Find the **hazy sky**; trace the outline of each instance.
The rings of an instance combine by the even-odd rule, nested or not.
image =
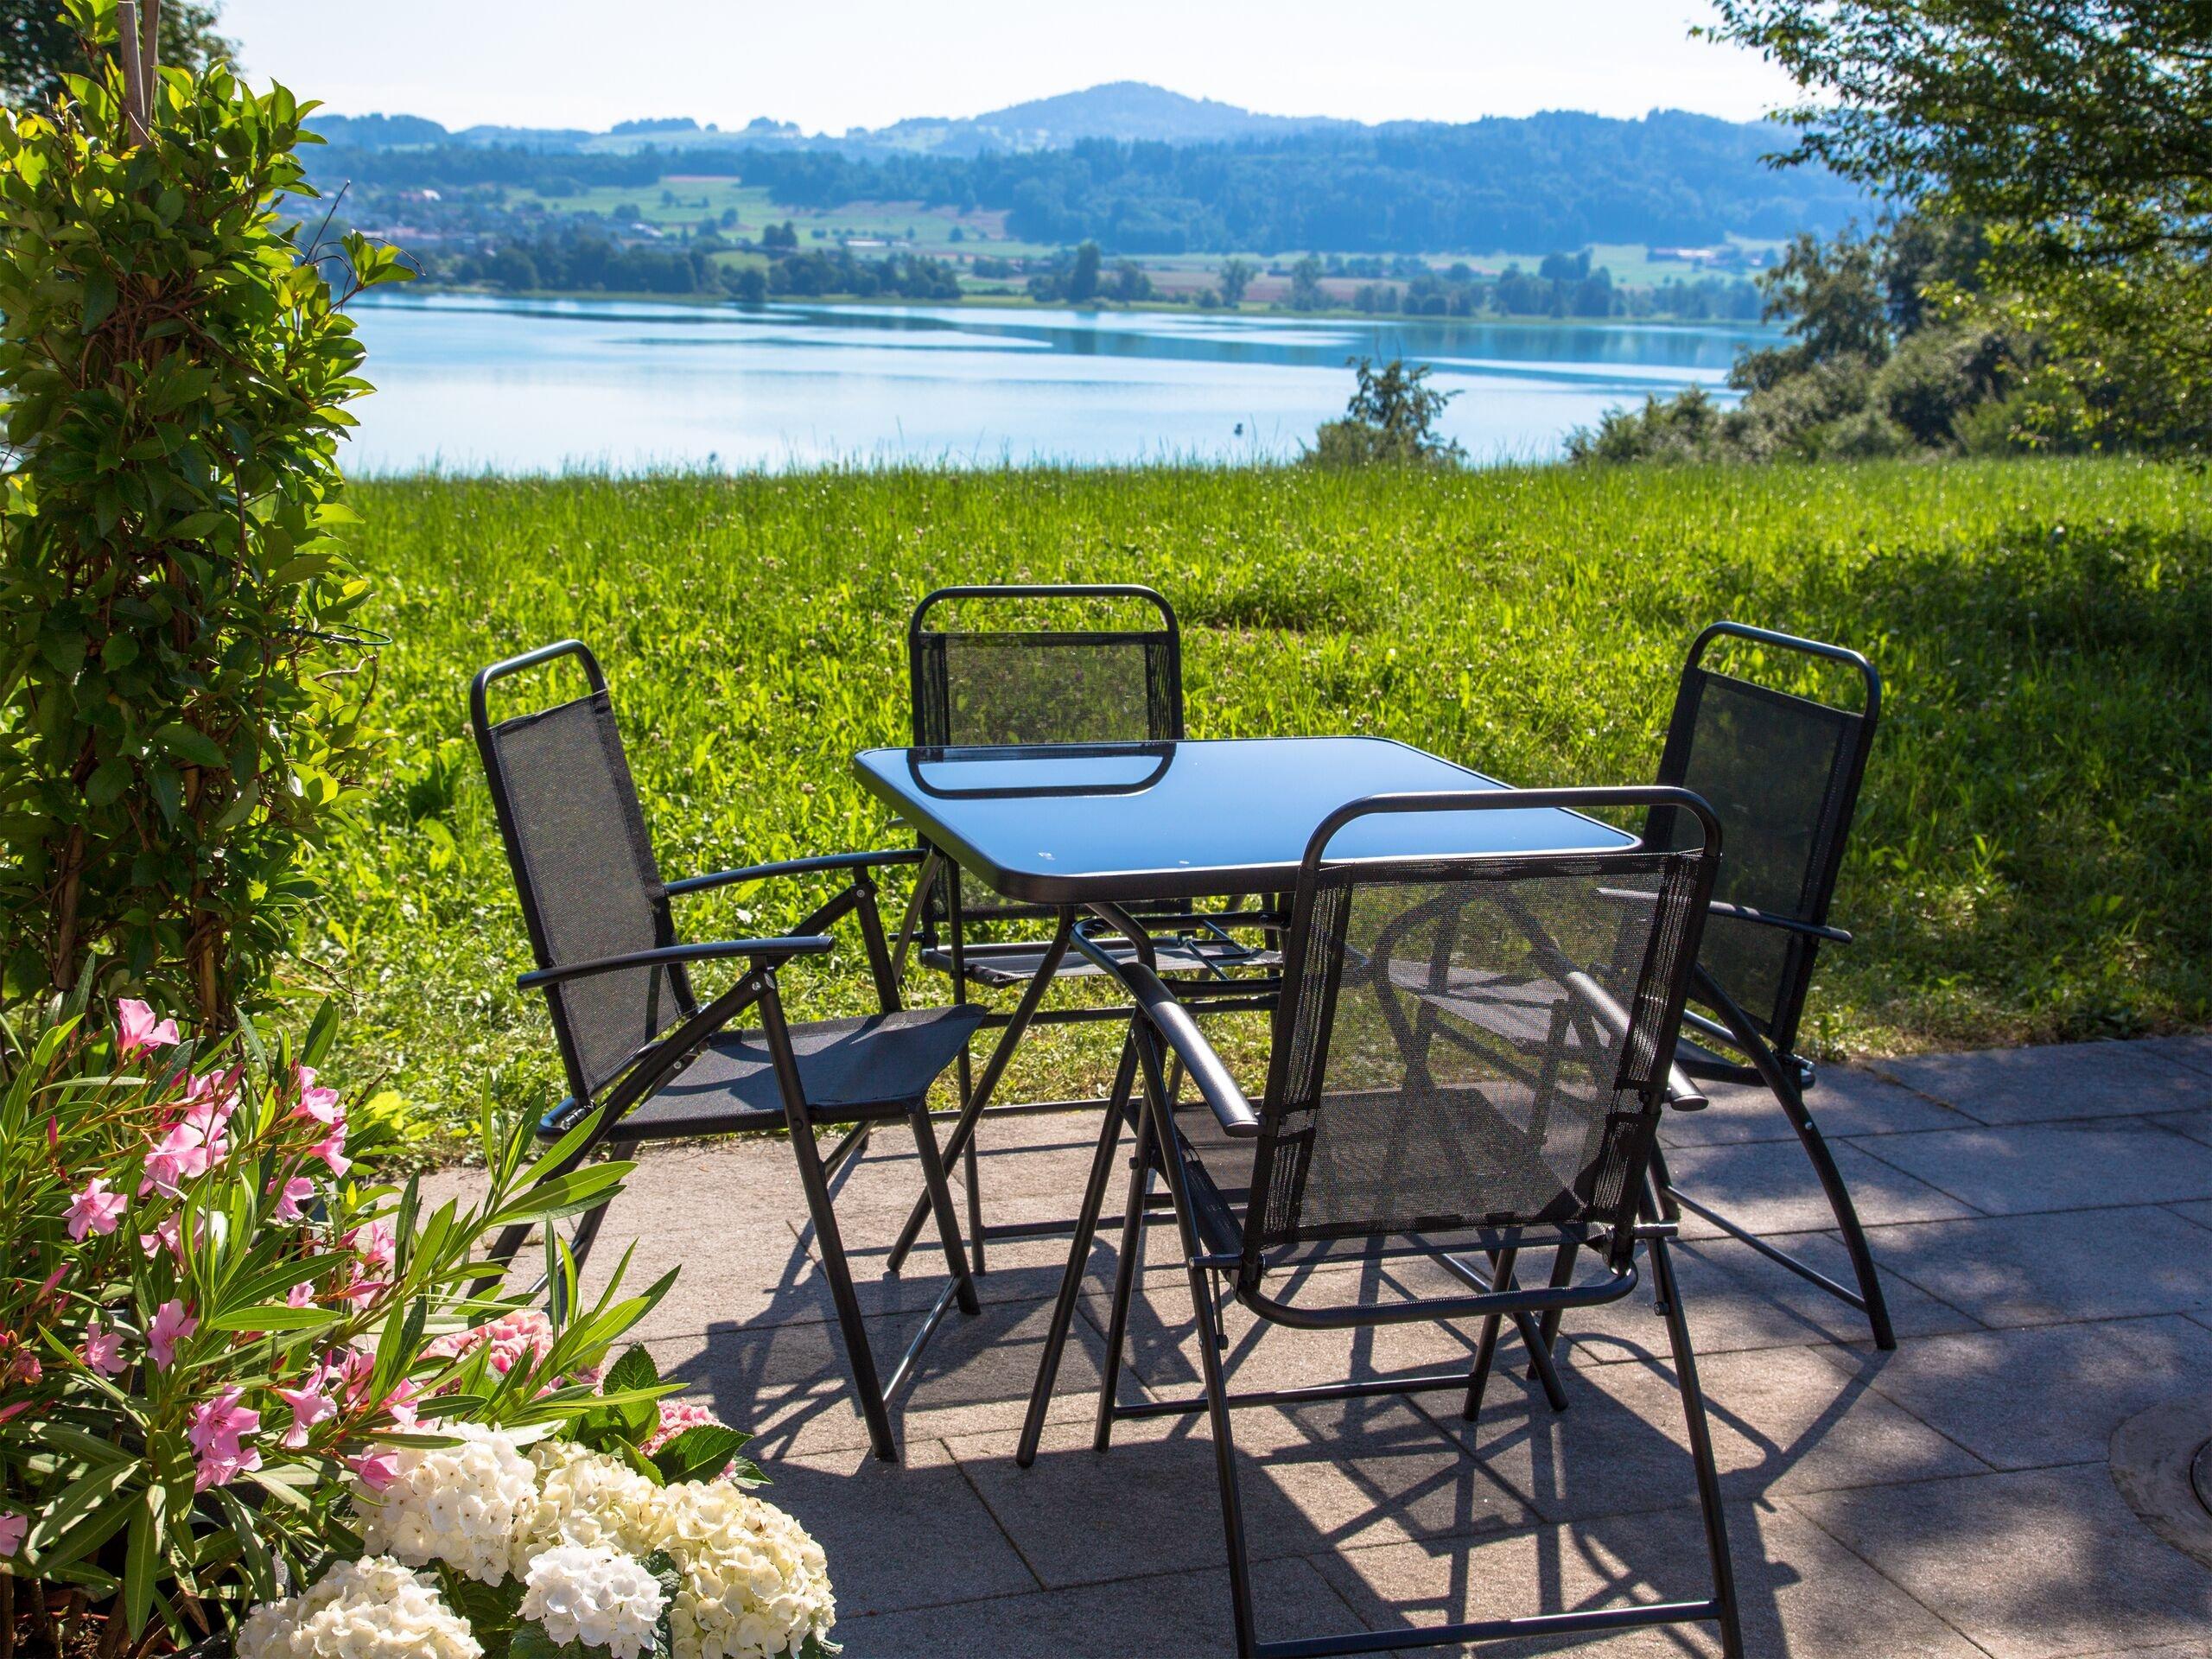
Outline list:
[[[1746,119],[1791,98],[1788,80],[1752,55],[1686,37],[1708,11],[1705,0],[1122,0],[1111,7],[1055,0],[225,0],[222,19],[255,79],[273,78],[342,113],[410,111],[458,126],[477,122],[601,129],[621,118],[680,114],[729,126],[763,114],[833,133],[913,115],[962,116],[1112,79],[1140,79],[1275,113],[1451,120],[1569,107],[1626,117],[1669,106]]]

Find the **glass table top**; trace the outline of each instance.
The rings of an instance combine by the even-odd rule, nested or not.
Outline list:
[[[958,863],[1010,899],[1042,904],[1204,897],[1288,889],[1321,820],[1346,803],[1376,794],[1498,790],[1504,785],[1395,741],[1371,737],[1300,737],[1172,741],[1136,745],[866,750],[852,761],[862,785]],[[1361,818],[1342,828],[1329,845],[1332,859],[1613,850],[1633,844],[1633,838],[1573,811],[1541,808],[1386,815]]]

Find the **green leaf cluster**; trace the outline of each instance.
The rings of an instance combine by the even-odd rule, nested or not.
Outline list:
[[[114,0],[68,0],[100,73],[67,77],[65,95],[44,111],[11,111],[0,122],[0,394],[6,401],[0,487],[0,834],[11,855],[0,870],[0,931],[9,996],[71,987],[88,957],[103,960],[106,987],[138,986],[213,1030],[258,998],[315,889],[305,857],[362,782],[375,745],[365,715],[376,665],[357,624],[369,588],[347,557],[338,438],[353,422],[344,405],[370,390],[346,301],[361,288],[406,276],[394,252],[353,236],[302,252],[271,207],[278,196],[312,196],[296,153],[309,109],[281,86],[257,95],[225,67],[161,72],[147,143],[130,142],[120,72],[100,46],[114,30]]]

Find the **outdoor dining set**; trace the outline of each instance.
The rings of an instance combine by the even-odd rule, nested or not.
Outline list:
[[[545,994],[570,1094],[542,1125],[575,1159],[650,1140],[787,1129],[860,1408],[878,1458],[899,1456],[890,1411],[953,1307],[974,1315],[991,1244],[1020,1235],[1071,1240],[1015,1459],[1032,1464],[1116,1171],[1128,1168],[1093,1445],[1134,1417],[1204,1417],[1215,1455],[1238,1653],[1306,1656],[1703,1621],[1743,1652],[1718,1476],[1670,1244],[1689,1211],[1861,1311],[1878,1346],[1895,1341],[1853,1200],[1804,1100],[1815,1070],[1796,1050],[1816,951],[1850,938],[1827,918],[1878,712],[1879,680],[1852,651],[1723,621],[1690,647],[1653,783],[1517,790],[1408,745],[1370,735],[1194,739],[1185,732],[1181,636],[1168,601],[1146,587],[947,588],[921,600],[906,632],[912,744],[855,754],[852,772],[912,842],[663,880],[598,660],[574,639],[497,663],[475,679],[471,714],[537,964],[518,983]],[[1556,1343],[1580,1311],[1628,1297],[1646,1277],[1668,1333],[1712,1573],[1709,1595],[1382,1632],[1259,1640],[1232,1429],[1238,1409],[1435,1391],[1474,1421],[1510,1338],[1554,1411],[1568,1403]],[[1656,1134],[1663,1113],[1698,1111],[1713,1080],[1763,1085],[1796,1132],[1850,1256],[1847,1284],[1791,1258],[1671,1180]],[[842,1172],[897,1119],[911,1130],[922,1185],[887,1263],[893,1274],[931,1236],[947,1280],[887,1373],[870,1343],[833,1204]],[[1263,1324],[1312,1331],[1451,1320],[1478,1332],[1471,1369],[1240,1390],[1224,1360],[1222,1309],[1230,1297]],[[1096,1109],[1096,1151],[1065,1219],[989,1224],[976,1148],[997,1111]],[[1192,1395],[1124,1397],[1130,1309],[1149,1229],[1166,1231],[1186,1277],[1203,1386]],[[1034,1028],[1096,1023],[1121,1039],[1109,1090],[1097,1101],[1004,1102],[1010,1057]],[[692,942],[677,925],[677,900],[744,883],[819,880],[832,893],[785,936]],[[782,975],[855,925],[880,1011],[798,1023],[785,1016]],[[1363,1275],[1306,1272],[1316,1262],[1406,1257],[1433,1262],[1446,1289],[1389,1300]],[[1239,1082],[1207,1034],[1235,1014],[1269,1033],[1264,1083]],[[582,676],[582,694],[525,701],[517,678]],[[906,1000],[916,963],[946,988],[918,1007]],[[692,970],[727,961],[737,976],[709,995]],[[604,1211],[579,1217],[569,1249],[588,1253]],[[896,925],[880,883],[902,871]]]

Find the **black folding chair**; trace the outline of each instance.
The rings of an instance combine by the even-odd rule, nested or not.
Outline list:
[[[933,590],[917,605],[907,627],[912,740],[918,747],[1164,742],[1185,736],[1179,628],[1171,604],[1154,588],[1134,584],[965,585]],[[1052,908],[1007,902],[933,852],[925,862],[897,948],[899,965],[917,937],[923,964],[951,976],[962,996],[968,988],[1025,989],[1014,1013],[988,1017],[985,1030],[1122,1019],[1127,1011],[1099,1006],[1042,1008],[1044,992],[1056,982],[1098,976],[1102,969],[1071,946],[1071,928],[1046,938],[1018,937],[1027,925],[1054,919]],[[1268,968],[1281,959],[1268,945],[1239,940],[1230,930],[1280,922],[1274,912],[1247,912],[1234,899],[1223,911],[1204,913],[1181,903],[1140,906],[1158,972],[1229,981],[1235,970]],[[976,1138],[964,1119],[945,1141],[946,1158],[963,1158],[976,1268],[985,1269],[987,1238],[1001,1231],[983,1226],[976,1182]],[[918,1204],[887,1260],[899,1271],[925,1219]],[[969,1055],[961,1055],[959,1080],[963,1107],[977,1091]],[[1073,611],[1085,626],[1039,626],[1039,613]],[[1033,1112],[1099,1105],[1099,1101],[1047,1101],[1018,1108]],[[1131,949],[1085,921],[1097,943],[1126,958]],[[998,1077],[992,1069],[982,1083],[988,1099]],[[1134,609],[1152,613],[1141,626],[1129,622]]]
[[[596,1111],[595,1128],[563,1160],[571,1168],[603,1145],[623,1149],[645,1141],[765,1129],[788,1129],[862,1411],[878,1458],[898,1458],[885,1402],[913,1376],[922,1350],[954,1300],[969,1315],[979,1309],[925,1099],[980,1020],[975,1007],[903,1009],[876,901],[875,868],[917,861],[913,850],[842,854],[748,867],[664,883],[660,878],[600,665],[582,643],[569,639],[497,664],[479,673],[472,687],[472,721],[537,967],[517,983],[545,993],[570,1095],[542,1120],[540,1135],[558,1138]],[[881,1122],[908,1120],[951,1277],[887,1382],[880,1383],[832,1205],[830,1179]],[[668,900],[760,879],[836,874],[848,884],[785,937],[680,944]],[[834,948],[825,931],[849,914],[857,918],[882,1011],[867,1017],[787,1024],[777,980],[784,963]],[[570,658],[583,671],[587,695],[493,724],[487,709],[491,686],[524,671]],[[726,960],[744,968],[735,984],[702,1004],[690,982],[689,963]],[[604,1204],[581,1217],[570,1250],[581,1263],[604,1217]],[[816,1145],[817,1126],[853,1126],[825,1156]],[[510,1260],[528,1230],[515,1227],[495,1243],[494,1256]]]
[[[1897,1344],[1870,1249],[1848,1190],[1803,1096],[1817,1081],[1815,1065],[1794,1052],[1818,949],[1823,942],[1850,944],[1851,934],[1829,925],[1830,906],[1880,709],[1880,677],[1864,656],[1844,648],[1723,620],[1703,630],[1689,651],[1659,766],[1659,782],[1692,789],[1709,803],[1726,830],[1728,854],[1719,876],[1690,995],[1710,1013],[1689,1012],[1680,1065],[1693,1079],[1761,1084],[1775,1096],[1804,1149],[1833,1212],[1856,1277],[1856,1291],[1793,1257],[1671,1183],[1661,1161],[1662,1191],[1672,1215],[1685,1208],[1866,1314],[1879,1349]],[[1751,643],[1801,662],[1808,657],[1842,665],[1864,688],[1855,711],[1704,667],[1708,646],[1729,639]]]
[[[1686,790],[1644,787],[1376,797],[1332,813],[1310,840],[1295,895],[1266,1094],[1256,1113],[1163,981],[1084,940],[1079,946],[1120,977],[1139,1007],[1131,1032],[1143,1084],[1094,1440],[1100,1452],[1124,1418],[1208,1414],[1215,1448],[1239,1656],[1341,1654],[1697,1621],[1715,1623],[1731,1659],[1743,1652],[1716,1468],[1690,1338],[1648,1168],[1721,836],[1709,810]],[[1260,1642],[1230,1431],[1236,1408],[1440,1389],[1461,1393],[1464,1416],[1478,1414],[1504,1320],[1510,1319],[1557,1408],[1565,1404],[1535,1324],[1547,1313],[1618,1300],[1637,1285],[1637,1245],[1644,1244],[1671,1342],[1713,1578],[1711,1597],[1383,1631]],[[1217,1292],[1224,1284],[1262,1321],[1312,1330],[1464,1318],[1483,1322],[1472,1370],[1232,1394],[1224,1371]],[[1382,860],[1331,855],[1345,826],[1377,813],[1486,812],[1535,807],[1662,809],[1703,829],[1698,846],[1646,838],[1618,851]],[[1116,1395],[1144,1233],[1138,1219],[1154,1176],[1165,1179],[1180,1234],[1205,1386],[1199,1396],[1122,1403]],[[1369,1255],[1429,1255],[1468,1287],[1468,1294],[1313,1305],[1300,1287],[1355,1275],[1295,1275],[1297,1267],[1346,1243]],[[1124,1115],[1110,1114],[1103,1130],[1016,1461],[1033,1461]],[[1205,1105],[1181,1111],[1165,1080],[1168,1056],[1179,1058]],[[1520,1285],[1516,1262],[1529,1249],[1554,1252],[1548,1283]],[[1644,899],[1623,928],[1617,893]],[[1287,1296],[1268,1281],[1292,1270]],[[1575,1277],[1576,1249],[1595,1255]]]

